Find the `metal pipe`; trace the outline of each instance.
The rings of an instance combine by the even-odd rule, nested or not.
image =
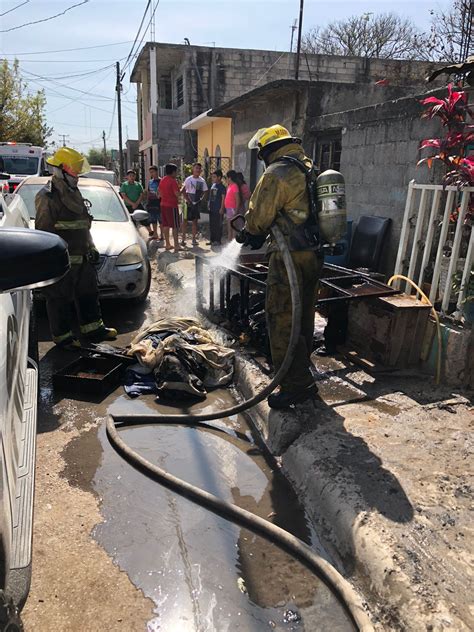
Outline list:
[[[455,235],[450,258],[446,283],[443,295],[442,304],[441,308],[444,313],[448,310],[452,287],[452,278],[456,270],[460,246],[464,221],[470,197],[470,194],[463,191],[460,209],[457,221]]]
[[[419,243],[423,225],[424,216],[426,208],[426,201],[427,189],[422,189],[418,209],[417,218],[413,240],[412,248],[409,267],[407,275],[409,279],[413,278],[416,267],[416,263],[418,258],[419,247]],[[405,284],[405,294],[411,294],[412,286],[408,283]]]
[[[415,181],[411,180],[409,184],[403,219],[398,252],[396,261],[394,274],[397,275],[402,273],[403,261],[405,254],[408,240],[409,228],[409,219],[412,208],[413,194]],[[398,281],[396,286],[399,287]]]
[[[428,264],[431,252],[435,226],[437,219],[441,194],[441,188],[434,190],[427,233],[425,241],[423,256],[419,275],[418,284],[421,288],[424,278],[425,270]]]
[[[299,20],[298,31],[297,48],[296,57],[295,80],[299,80],[299,72],[300,60],[301,48],[302,30],[303,18],[304,4],[304,0],[300,0]]]
[[[449,219],[453,202],[455,190],[450,190],[448,193],[446,202],[438,247],[438,250],[434,269],[431,289],[429,297],[430,302],[434,304],[437,293],[441,267],[441,263],[443,255],[443,247],[446,240],[449,224]]]
[[[464,296],[466,292],[466,287],[469,283],[469,279],[474,259],[474,227],[471,227],[470,241],[469,242],[464,269],[461,282],[461,287],[458,298],[457,306],[457,310],[460,310]]]

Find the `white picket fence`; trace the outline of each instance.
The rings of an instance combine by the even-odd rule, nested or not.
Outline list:
[[[455,186],[443,189],[442,185],[419,184],[412,180],[409,184],[399,245],[394,274],[403,274],[417,283],[420,288],[427,279],[427,273],[431,271],[431,264],[434,258],[429,298],[433,304],[438,296],[442,297],[441,312],[446,313],[449,307],[452,290],[452,279],[455,272],[462,271],[461,291],[458,296],[456,313],[458,317],[469,279],[474,257],[474,230],[471,229],[468,248],[464,260],[460,259],[460,248],[463,235],[463,228],[471,193],[474,193],[474,187],[465,188],[458,191]],[[450,224],[450,217],[456,209],[460,210],[457,221]],[[407,282],[405,291],[408,295],[414,292],[413,288]],[[451,254],[448,258],[445,254],[448,250]]]

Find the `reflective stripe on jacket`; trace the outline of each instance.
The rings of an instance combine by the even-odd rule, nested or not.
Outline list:
[[[93,246],[93,241],[90,233],[91,217],[79,190],[69,188],[64,180],[55,176],[37,193],[35,200],[36,213],[35,228],[57,234],[67,242],[71,263],[79,262],[78,257],[86,256]]]

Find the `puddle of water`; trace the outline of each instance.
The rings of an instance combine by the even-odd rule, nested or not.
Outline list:
[[[99,437],[103,450],[102,461],[92,483],[102,502],[101,511],[105,521],[95,528],[94,536],[132,580],[156,605],[156,616],[149,624],[149,630],[164,632],[248,632],[264,630],[307,631],[330,630],[335,632],[353,630],[344,613],[327,588],[295,560],[264,540],[169,491],[134,470],[114,452],[101,427]],[[287,481],[278,470],[273,471],[263,454],[252,444],[237,438],[179,426],[140,426],[122,430],[122,435],[129,445],[152,462],[222,498],[272,520],[314,546],[321,554],[320,545],[314,538],[305,514]],[[109,410],[117,412],[142,412],[157,411],[157,405],[149,396],[132,401],[120,396]],[[217,391],[193,410],[219,407],[226,408],[234,403],[229,391]],[[250,432],[242,416],[220,421],[234,431]]]

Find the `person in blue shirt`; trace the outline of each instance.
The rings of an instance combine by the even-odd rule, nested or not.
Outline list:
[[[153,232],[150,236],[150,239],[161,241],[163,240],[161,228],[161,219],[160,200],[158,194],[158,190],[160,179],[158,176],[158,166],[152,165],[149,169],[150,180],[149,180],[147,188],[147,210],[150,216],[151,228]],[[158,237],[158,225],[160,228],[160,234]]]
[[[224,202],[225,200],[226,188],[222,182],[223,173],[221,169],[216,169],[212,174],[212,184],[209,197],[208,205],[210,229],[210,242],[206,245],[211,245],[216,246],[221,245],[223,221],[225,210]]]

